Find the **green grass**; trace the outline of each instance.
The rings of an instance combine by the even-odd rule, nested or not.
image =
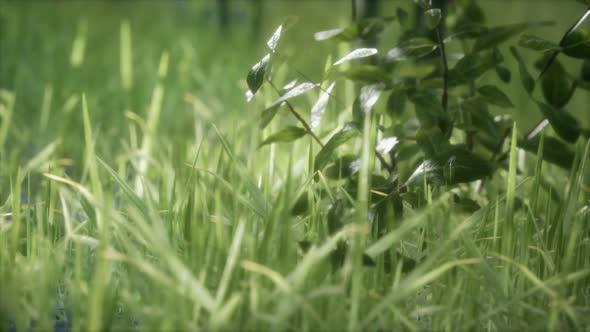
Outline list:
[[[92,5],[97,14],[74,8],[1,4],[0,126],[0,331],[12,325],[25,332],[34,320],[40,330],[52,330],[56,320],[69,321],[73,330],[209,330],[213,331],[472,330],[502,331],[517,330],[583,331],[590,328],[590,142],[578,142],[573,170],[569,174],[531,154],[521,155],[512,143],[508,169],[498,171],[479,193],[476,185],[462,185],[448,192],[429,187],[422,193],[426,206],[415,210],[406,204],[404,217],[387,234],[374,234],[369,224],[374,128],[367,127],[357,147],[362,155],[357,197],[347,196],[344,190],[332,190],[323,176],[313,179],[313,158],[319,147],[308,137],[290,145],[256,146],[281,125],[274,123],[260,133],[257,121],[260,110],[277,96],[268,88],[251,104],[244,103],[245,75],[260,53],[246,31],[236,31],[219,46],[219,35],[167,16],[157,25],[147,16],[167,7],[150,4],[134,13],[131,7],[109,11],[108,5]],[[329,235],[327,209],[339,197],[352,201],[356,212],[342,217],[342,230]],[[331,257],[340,240],[354,244],[341,269],[333,267]],[[343,123],[333,105],[320,131],[323,137]],[[482,207],[467,213],[454,201],[454,193],[469,197]],[[307,198],[308,210],[297,217],[290,212],[300,196]],[[295,60],[304,69],[322,67],[325,60]],[[397,251],[419,262],[414,269],[405,269]],[[352,103],[353,87],[342,88],[342,100]],[[519,132],[534,121],[517,115]],[[362,267],[362,253],[376,261],[375,267]],[[297,105],[304,109],[315,101],[315,95]],[[306,252],[299,246],[301,240],[314,243]],[[59,12],[61,19],[44,15],[49,11]],[[278,122],[291,123],[287,114]],[[282,80],[288,82],[286,68]]]

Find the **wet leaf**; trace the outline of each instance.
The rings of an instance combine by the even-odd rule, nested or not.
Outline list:
[[[361,48],[354,50],[339,60],[332,65],[336,66],[349,61],[362,58],[368,57],[374,55],[378,53],[378,50],[374,48]]]
[[[548,137],[544,137],[543,152],[543,160],[551,163],[568,170],[572,167],[574,159],[574,153],[568,144],[553,137]],[[540,137],[537,136],[529,140],[521,140],[518,142],[518,146],[523,149],[534,154],[538,153],[540,141]]]
[[[334,179],[338,179],[347,178],[354,175],[359,171],[360,167],[360,161],[357,156],[350,155],[347,155],[337,158],[332,162],[329,162],[323,170],[322,172],[327,178]]]
[[[574,58],[586,60],[590,59],[590,31],[583,29],[577,29],[566,36],[562,43],[563,49],[563,53],[569,56]]]
[[[441,10],[438,8],[433,8],[424,12],[424,22],[426,27],[430,30],[434,30],[439,24],[441,20],[442,16]]]
[[[361,65],[359,66],[353,66],[346,70],[340,71],[339,74],[351,80],[356,82],[371,83],[387,82],[390,80],[390,76],[388,72],[384,68],[380,66],[370,65]]]
[[[546,70],[544,74],[541,78],[541,86],[545,100],[552,106],[556,108],[563,108],[570,100],[575,90],[575,86],[572,81],[568,76],[564,68],[558,60],[554,60],[552,64]]]
[[[348,124],[339,132],[334,135],[330,139],[325,145],[318,153],[315,158],[314,167],[316,171],[324,168],[329,161],[335,149],[349,140],[359,135],[358,129],[352,124]]]
[[[433,127],[428,129],[420,128],[416,133],[416,140],[422,151],[427,158],[432,158],[438,155],[443,151],[448,150],[451,146],[448,140],[440,130],[438,127]]]
[[[409,99],[415,106],[415,112],[416,116],[420,123],[423,128],[430,128],[438,125],[440,119],[443,114],[441,103],[438,95],[434,93],[426,91],[421,91],[409,95]]]
[[[575,143],[580,135],[580,127],[578,121],[571,115],[563,109],[556,109],[544,103],[538,102],[538,106],[541,111],[545,117],[549,122],[554,130],[561,138],[570,143]]]
[[[406,182],[410,185],[422,185],[424,177],[428,183],[435,185],[454,185],[460,183],[466,183],[482,179],[491,176],[494,170],[493,165],[485,159],[471,152],[462,146],[453,146],[453,147],[431,158],[426,159],[414,172]]]
[[[427,9],[431,7],[432,5],[432,0],[414,0],[415,3],[423,9]]]
[[[539,51],[557,51],[562,50],[560,46],[552,42],[536,36],[526,33],[520,36],[518,44],[522,47]]]
[[[530,74],[526,67],[525,63],[521,56],[514,46],[510,46],[510,50],[514,57],[517,61],[519,66],[519,72],[522,84],[525,89],[530,96],[533,91],[535,86],[535,82],[533,78]]]
[[[247,76],[247,83],[250,90],[253,95],[259,90],[263,83],[267,67],[270,61],[270,54],[266,54],[260,61],[254,65],[250,71]]]
[[[280,40],[283,29],[283,25],[281,24],[274,33],[269,40],[268,39],[267,45],[271,51],[272,52],[274,53],[278,44],[279,40]]]
[[[508,96],[497,87],[492,85],[485,85],[478,88],[479,94],[484,97],[485,100],[490,103],[498,106],[504,108],[510,108],[515,107],[511,101]]]
[[[376,150],[382,154],[387,154],[399,143],[399,139],[396,137],[387,137],[379,140],[376,146]]]
[[[486,72],[494,68],[503,61],[502,55],[494,51],[490,51],[488,52],[482,52],[473,54],[469,54],[460,59],[454,67],[449,72],[449,84],[454,85],[461,84],[467,82],[473,81],[477,79]]]
[[[537,24],[545,24],[543,23],[521,23],[523,24],[518,24],[503,26],[496,27],[488,29],[485,33],[476,40],[473,48],[473,52],[478,52],[492,48],[496,47],[500,44],[515,36],[531,26]]]
[[[259,148],[266,145],[273,143],[284,142],[291,142],[296,140],[302,137],[307,133],[305,129],[298,127],[294,126],[285,127],[285,128],[271,135],[261,143],[260,142]]]
[[[318,100],[312,108],[311,113],[311,128],[317,128],[320,123],[328,103],[330,96],[335,85],[335,83],[331,83],[325,91],[322,91],[320,96]]]
[[[429,39],[421,37],[417,37],[404,41],[398,46],[388,51],[385,56],[385,60],[391,62],[398,61],[402,61],[410,59],[414,59],[422,57],[431,53],[436,50],[437,46],[434,42]]]

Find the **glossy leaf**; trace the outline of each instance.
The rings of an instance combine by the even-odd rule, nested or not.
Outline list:
[[[460,59],[454,67],[449,72],[449,84],[455,85],[476,80],[487,71],[492,69],[503,61],[502,56],[498,53],[494,51],[484,52],[473,54],[469,54]]]
[[[554,60],[550,67],[545,72],[545,73],[541,78],[541,86],[545,100],[552,106],[556,108],[563,108],[570,100],[575,90],[573,83],[569,78],[564,68],[558,60]]]
[[[322,31],[315,33],[314,37],[316,41],[321,41],[332,40],[344,42],[351,42],[360,39],[368,39],[375,36],[383,31],[388,23],[392,22],[394,18],[392,17],[371,17],[362,19],[355,23],[344,28],[339,28]]]
[[[351,139],[359,135],[359,131],[355,126],[351,124],[347,124],[341,131],[332,136],[328,142],[325,145],[318,153],[315,158],[314,167],[316,171],[324,168],[329,161],[333,153],[337,148]]]
[[[374,106],[377,102],[383,90],[384,86],[383,84],[373,84],[362,87],[358,97],[354,101],[352,109],[353,121],[360,125],[364,122],[365,114],[371,111]]]
[[[293,98],[303,94],[312,89],[317,87],[319,85],[318,84],[307,82],[298,85],[290,90],[284,94],[270,105],[270,106],[266,108],[269,109],[275,108],[281,105],[282,103],[287,101]]]
[[[530,74],[523,59],[515,47],[511,46],[510,50],[512,54],[517,61],[519,66],[519,72],[522,84],[525,89],[530,96],[533,91],[535,86],[535,82],[533,78]]]
[[[448,140],[440,130],[440,129],[436,127],[431,128],[427,129],[420,128],[416,133],[416,140],[422,151],[427,158],[432,158],[434,157],[443,151],[448,150],[451,146]]]
[[[566,36],[562,43],[563,49],[563,53],[571,57],[586,60],[590,59],[590,31],[583,29],[577,29]]]
[[[311,128],[316,128],[318,127],[328,104],[329,99],[335,85],[335,83],[331,83],[325,91],[322,91],[320,96],[318,100],[312,108],[311,113]]]
[[[525,33],[520,38],[518,44],[522,47],[539,51],[557,51],[562,50],[560,46],[550,41],[544,39],[540,37],[535,36],[531,34]]]
[[[267,67],[270,61],[270,54],[266,54],[260,61],[254,65],[250,71],[247,76],[247,83],[250,90],[252,94],[255,94],[260,88],[264,82]]]
[[[431,7],[432,5],[432,0],[414,0],[415,3],[423,9],[427,9]]]
[[[294,126],[285,127],[285,128],[271,135],[261,143],[260,142],[259,148],[266,145],[273,143],[286,142],[291,142],[296,140],[302,137],[307,133],[305,129],[298,127]]]
[[[439,24],[441,20],[442,16],[441,10],[438,8],[433,8],[424,12],[424,22],[426,27],[431,30],[436,29]]]
[[[390,151],[394,149],[397,144],[399,143],[399,139],[396,137],[387,137],[379,140],[376,146],[376,150],[382,154],[388,154]]]
[[[524,24],[518,24],[496,27],[488,29],[485,33],[476,40],[473,49],[474,52],[478,52],[492,48],[494,48],[500,44],[515,36],[523,31],[533,24],[522,23]]]
[[[328,162],[322,172],[327,178],[336,179],[347,178],[352,176],[358,172],[360,168],[360,161],[357,156],[349,155],[344,155],[346,156],[339,157],[333,160],[333,162]]]
[[[434,42],[426,38],[419,37],[415,38],[409,39],[403,42],[398,46],[388,51],[385,56],[385,60],[391,62],[398,61],[402,61],[410,59],[414,59],[422,57],[431,53],[436,50],[437,46]]]
[[[574,153],[569,145],[553,137],[548,137],[544,137],[543,152],[543,159],[567,170],[571,169],[574,159]],[[523,149],[534,154],[538,153],[540,141],[540,137],[537,136],[529,140],[522,140],[518,142],[518,146]]]
[[[415,113],[418,120],[423,128],[430,128],[436,126],[438,123],[442,114],[443,114],[441,103],[438,95],[427,91],[422,91],[409,95],[409,98],[415,106]]]
[[[314,38],[316,41],[320,41],[329,40],[338,37],[340,37],[343,33],[345,29],[343,28],[335,28],[337,29],[333,29],[322,31],[317,32],[314,34]]]
[[[283,29],[283,25],[281,24],[274,33],[268,41],[267,44],[268,48],[274,53],[276,50],[276,48],[281,37],[281,36]]]
[[[260,129],[264,129],[270,123],[277,113],[278,113],[279,109],[278,107],[272,107],[274,108],[270,108],[266,109],[261,113],[259,127]]]
[[[538,102],[538,106],[545,117],[549,122],[554,130],[561,138],[570,143],[575,143],[580,135],[580,127],[578,121],[571,115],[563,109],[556,109],[546,104]]]
[[[390,80],[390,76],[388,72],[386,72],[384,68],[380,66],[370,65],[362,65],[358,66],[353,66],[346,70],[338,72],[339,74],[353,81],[367,83],[372,83],[387,82]]]
[[[336,66],[349,61],[362,58],[368,57],[374,55],[378,53],[378,50],[374,48],[360,48],[355,50],[354,50],[339,60],[334,63],[334,66]]]
[[[515,107],[511,101],[508,96],[497,87],[492,85],[485,85],[478,88],[478,93],[488,102],[503,108],[510,108]]]
[[[432,158],[426,159],[416,170],[408,180],[408,185],[416,184],[420,185],[425,177],[428,182],[437,185],[454,185],[460,183],[466,183],[482,179],[493,175],[494,167],[490,162],[483,158],[474,154],[462,146],[455,146]]]

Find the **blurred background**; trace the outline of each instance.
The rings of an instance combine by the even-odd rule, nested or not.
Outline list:
[[[17,95],[7,145],[32,147],[25,154],[33,156],[48,142],[61,137],[60,150],[76,154],[81,136],[80,93],[86,92],[94,124],[99,127],[104,141],[98,148],[112,153],[110,144],[127,131],[124,114],[131,112],[144,118],[159,81],[164,89],[159,128],[162,138],[174,143],[194,135],[195,122],[217,124],[225,132],[236,132],[242,126],[256,126],[256,119],[264,104],[273,101],[263,98],[256,103],[247,104],[243,94],[247,91],[245,77],[249,70],[266,52],[266,41],[276,28],[289,17],[298,17],[297,23],[281,39],[281,52],[289,56],[290,69],[283,75],[285,83],[293,79],[306,80],[293,73],[295,67],[313,80],[319,80],[328,55],[337,56],[354,46],[314,41],[313,32],[345,26],[351,21],[351,0],[287,0],[111,1],[62,1],[27,1],[0,1],[0,87]],[[482,7],[489,27],[522,22],[549,20],[555,22],[553,26],[535,28],[530,32],[556,42],[585,9],[584,5],[573,1],[549,0],[482,0],[477,3]],[[400,8],[405,10],[414,24],[419,25],[419,11],[412,0],[364,0],[357,14],[391,16]],[[518,79],[513,80],[503,87],[517,107],[512,112],[515,120],[526,123],[520,128],[528,127],[541,118],[540,114],[523,90]],[[384,52],[395,47],[401,27],[392,23],[375,44]],[[588,102],[586,93],[577,93],[568,108],[588,127],[589,120],[581,111]],[[506,66],[516,70],[515,60],[506,53]],[[566,66],[579,66],[580,62],[562,58]],[[524,49],[524,56],[532,62],[537,55]],[[452,8],[453,1],[439,1],[439,6]],[[158,74],[165,54],[165,75]],[[129,58],[128,67],[121,65],[121,58]],[[231,121],[236,118],[243,119],[245,114],[251,121]],[[573,73],[578,68],[568,67]]]

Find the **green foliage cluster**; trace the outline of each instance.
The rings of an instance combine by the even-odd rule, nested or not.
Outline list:
[[[376,228],[376,234],[386,233],[389,229],[385,222],[403,214],[403,202],[417,208],[421,203],[412,198],[428,189],[440,194],[466,183],[480,181],[482,189],[498,169],[508,169],[505,141],[514,128],[509,115],[494,116],[492,110],[514,109],[514,104],[500,86],[518,75],[524,89],[545,119],[517,141],[518,147],[533,153],[539,152],[539,133],[549,123],[556,135],[545,137],[542,158],[569,171],[575,158],[572,146],[582,136],[588,139],[590,130],[581,126],[578,120],[567,111],[566,107],[576,91],[588,91],[590,60],[590,31],[579,27],[588,15],[589,9],[556,44],[524,31],[551,23],[537,22],[487,27],[485,13],[475,1],[463,1],[454,5],[448,17],[444,17],[440,8],[433,8],[431,1],[415,1],[423,12],[424,28],[408,23],[408,13],[399,7],[395,17],[373,17],[360,19],[345,27],[318,32],[314,36],[318,42],[347,43],[354,46],[376,37],[396,21],[403,32],[393,48],[381,53],[377,48],[356,48],[334,63],[329,57],[321,82],[305,82],[293,87],[285,87],[284,92],[274,86],[272,65],[290,61],[280,53],[279,41],[284,30],[282,24],[268,42],[269,53],[249,71],[247,79],[251,99],[267,81],[280,96],[261,113],[260,128],[264,129],[276,115],[282,105],[286,106],[303,127],[289,126],[269,136],[261,145],[279,142],[292,142],[310,134],[319,146],[314,162],[315,178],[328,178],[333,189],[341,188],[353,198],[357,192],[364,149],[353,149],[354,145],[367,134],[378,164],[369,166],[371,189],[381,195],[371,195],[371,220]],[[338,112],[349,112],[346,123],[323,143],[315,133],[330,99],[337,103]],[[299,112],[291,104],[291,99],[318,88],[321,95],[311,111],[313,126],[309,126]],[[508,57],[500,50],[519,34],[518,46],[535,51],[539,54],[537,80],[533,77],[516,46],[509,47],[512,58]],[[344,80],[353,81],[358,92],[352,105],[343,105],[334,86]],[[559,54],[579,60],[582,66],[578,73],[570,74],[557,58]],[[329,209],[340,209],[344,206],[354,209],[355,205],[340,197]],[[510,60],[518,62],[518,73],[514,73],[504,64]],[[481,78],[489,72],[496,72],[496,82]],[[448,47],[460,53],[449,60]],[[297,205],[297,213],[301,213],[306,196]],[[387,99],[382,108],[375,107],[380,99]],[[540,98],[535,95],[536,86],[540,86]]]

